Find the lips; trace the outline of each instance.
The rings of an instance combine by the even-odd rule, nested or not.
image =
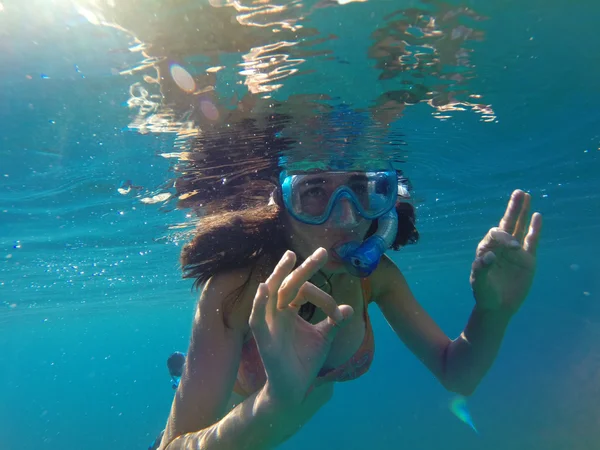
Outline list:
[[[348,238],[343,238],[345,239],[341,239],[335,242],[334,243],[331,247],[332,249],[353,241],[356,239]]]
[[[344,261],[342,257],[343,256],[338,253],[338,250],[342,248],[345,245],[352,242],[356,243],[359,241],[356,239],[349,238],[345,238],[337,241],[331,246],[330,253],[332,257],[333,260],[339,262],[344,263]]]
[[[335,254],[335,249],[349,242],[351,242],[356,239],[354,239],[347,237],[348,238],[341,239],[334,242],[330,247],[331,253]]]
[[[332,248],[329,253],[330,255],[330,262],[341,263],[343,263],[343,261],[334,248]]]

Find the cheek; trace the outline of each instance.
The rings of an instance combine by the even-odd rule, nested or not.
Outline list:
[[[292,242],[308,247],[306,250],[313,251],[322,246],[326,247],[340,239],[340,235],[347,233],[355,238],[363,238],[371,227],[372,221],[364,220],[352,230],[341,230],[327,223],[322,225],[317,226],[305,224],[299,221],[291,220],[289,223],[292,236]]]
[[[300,224],[295,231],[296,235],[300,237],[304,241],[308,243],[317,243],[327,238],[328,232],[327,228],[320,226],[312,226],[304,224]]]
[[[312,226],[304,224],[300,224],[293,228],[292,242],[296,247],[296,251],[300,252],[305,258],[320,247],[328,248],[332,242],[331,234],[326,227],[320,226]]]
[[[364,236],[366,235],[371,226],[373,222],[369,220],[366,220],[364,224],[361,227],[361,235]]]
[[[366,235],[371,226],[372,221],[364,220],[364,222],[351,229],[343,229],[327,224],[316,226],[307,225],[301,223],[294,227],[293,232],[307,242],[319,242],[326,241],[330,239],[337,240],[341,234],[345,234],[352,235],[356,237]]]

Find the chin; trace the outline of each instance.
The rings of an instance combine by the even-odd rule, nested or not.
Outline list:
[[[327,273],[330,274],[334,274],[347,273],[344,263],[335,259],[329,259],[327,263],[323,266],[322,270]]]

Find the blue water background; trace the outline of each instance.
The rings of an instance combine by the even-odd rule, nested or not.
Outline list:
[[[487,37],[474,58],[479,71],[473,86],[495,110],[498,123],[484,123],[470,111],[455,113],[447,122],[433,118],[427,105],[412,106],[397,124],[405,134],[411,156],[405,168],[424,203],[417,209],[421,242],[394,255],[419,300],[452,338],[462,331],[473,304],[467,277],[477,241],[499,221],[512,188],[523,188],[533,195],[533,207],[545,216],[538,271],[529,299],[512,322],[495,365],[468,404],[480,436],[453,417],[448,407],[451,397],[401,344],[374,307],[371,312],[376,336],[376,357],[370,373],[353,382],[337,385],[335,398],[295,437],[280,447],[287,450],[306,448],[464,450],[496,449],[593,450],[600,448],[600,289],[598,257],[600,224],[600,94],[597,19],[600,8],[593,2],[502,1],[488,10]],[[168,178],[168,161],[156,155],[172,148],[172,136],[139,135],[124,129],[131,113],[123,106],[131,80],[109,74],[110,63],[86,54],[80,42],[64,43],[72,52],[43,43],[20,42],[20,52],[2,50],[0,93],[0,448],[8,450],[144,449],[164,424],[173,398],[164,361],[171,351],[186,349],[196,295],[178,273],[179,244],[164,238],[168,225],[181,220],[184,214],[141,203],[116,192],[121,180],[129,179],[142,186],[156,186]],[[356,87],[364,81],[355,73]],[[72,68],[77,63],[85,78]]]

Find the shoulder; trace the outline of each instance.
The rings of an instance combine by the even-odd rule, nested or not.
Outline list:
[[[393,292],[397,293],[400,290],[408,289],[408,285],[403,274],[397,265],[386,255],[384,255],[375,271],[369,278],[371,286],[372,300],[377,303],[386,298],[388,292]]]
[[[263,263],[252,266],[221,272],[214,275],[202,286],[194,323],[199,322],[202,318],[221,319],[227,328],[247,330],[249,317],[253,306],[254,297],[259,283],[265,279],[267,271]]]

